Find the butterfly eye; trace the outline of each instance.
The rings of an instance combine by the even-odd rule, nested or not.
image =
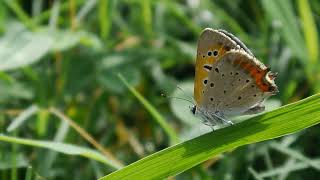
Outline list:
[[[194,115],[196,111],[196,106],[194,106],[196,105],[192,106],[191,111]]]

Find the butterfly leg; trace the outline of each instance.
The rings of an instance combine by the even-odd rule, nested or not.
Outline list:
[[[205,119],[205,123],[203,123],[209,126],[214,130],[222,128],[228,126],[233,125],[233,123],[229,120],[228,120],[221,114],[211,113],[213,114],[207,114]]]
[[[199,112],[202,112],[200,113],[195,113],[198,114],[202,117],[202,123],[206,125],[211,127],[214,130],[231,125],[233,125],[233,123],[229,120],[227,120],[225,116],[221,113],[218,112],[214,113],[205,112],[201,111],[198,109]]]
[[[212,114],[213,116],[214,117],[218,119],[219,119],[220,123],[220,124],[229,125],[233,125],[232,121],[228,120],[222,113],[218,112]]]

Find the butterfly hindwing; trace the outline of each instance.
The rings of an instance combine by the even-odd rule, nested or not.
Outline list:
[[[213,64],[212,70],[208,73],[208,80],[200,107],[206,111],[209,111],[215,113],[219,112],[228,115],[241,114],[256,106],[260,105],[263,100],[274,93],[276,89],[275,83],[268,78],[269,69],[261,63],[260,63],[252,56],[241,50],[232,50],[221,57],[217,62]]]

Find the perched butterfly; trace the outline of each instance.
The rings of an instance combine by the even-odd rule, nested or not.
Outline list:
[[[233,116],[238,115],[253,114],[261,112],[266,108],[262,104],[265,99],[279,92],[274,80],[276,77],[276,73],[272,73],[268,67],[255,58],[249,49],[237,38],[233,35],[223,30],[217,30],[206,28],[202,33],[198,42],[197,54],[195,70],[194,93],[194,97],[196,104],[191,110],[193,114],[198,115],[203,119],[204,123],[212,127],[219,125],[227,125],[233,123],[226,118]]]

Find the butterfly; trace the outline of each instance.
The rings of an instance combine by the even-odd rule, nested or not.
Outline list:
[[[215,30],[210,28],[206,28],[202,32],[198,41],[197,54],[195,69],[194,92],[195,105],[191,109],[192,113],[201,117],[204,123],[214,128],[216,125],[229,125],[234,124],[227,118],[238,115],[255,114],[264,111],[265,107],[262,102],[267,98],[278,93],[278,88],[274,81],[277,75],[256,58],[250,50],[236,37],[230,33],[224,30]]]

